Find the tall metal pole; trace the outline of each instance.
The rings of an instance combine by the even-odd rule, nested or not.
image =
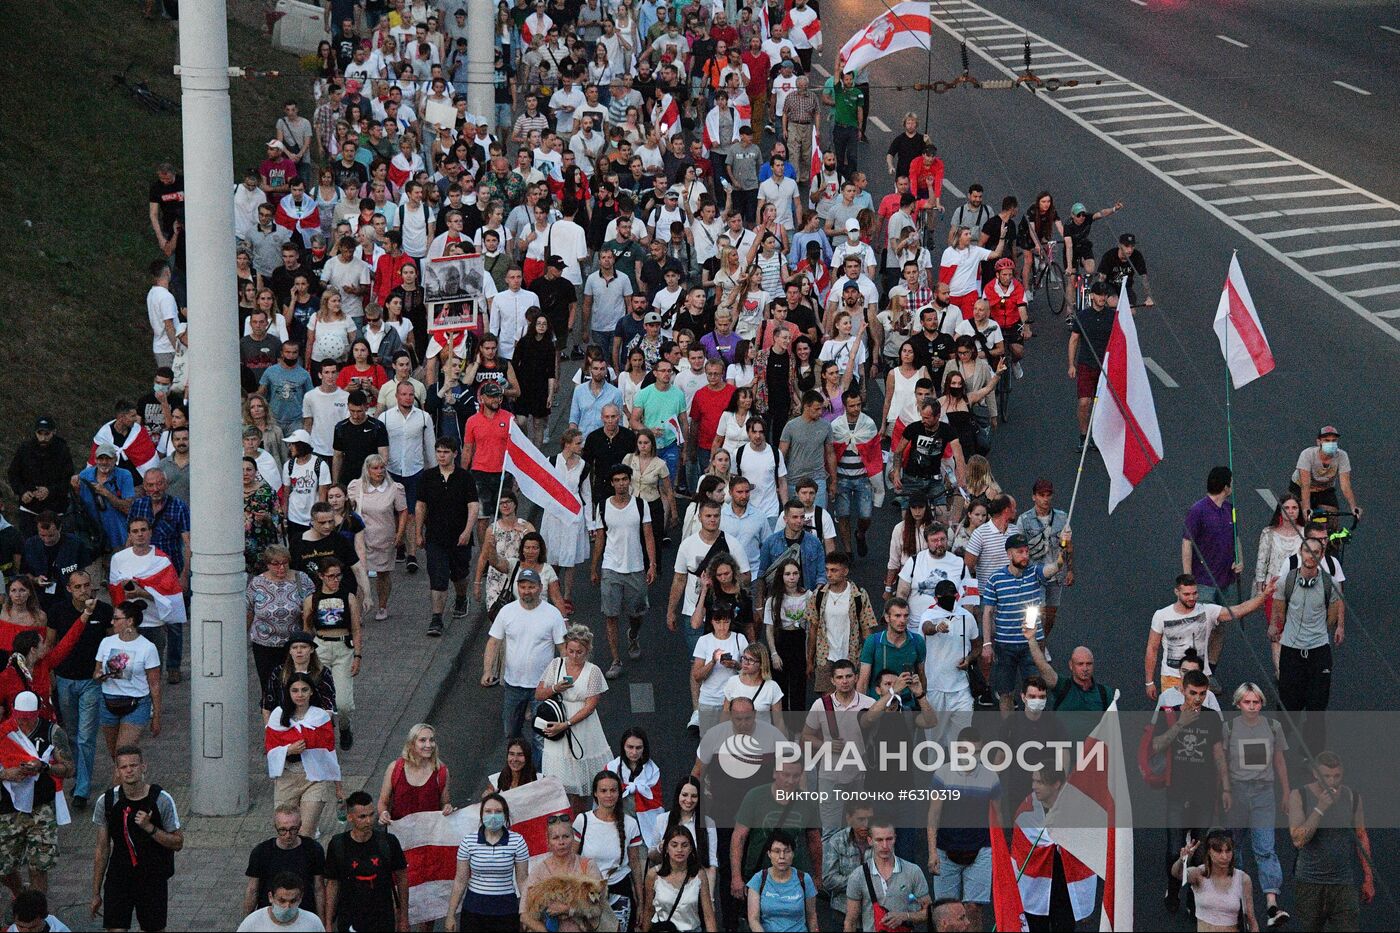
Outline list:
[[[491,0],[466,0],[468,19],[467,103],[469,112],[486,119],[494,133],[495,129],[494,84],[494,25],[496,14],[496,4]]]
[[[245,589],[241,492],[240,387],[237,352],[238,336],[231,300],[236,291],[232,199],[233,184],[226,0],[184,0],[181,5],[180,54],[182,95],[190,369],[192,557],[192,610],[190,618],[191,698],[191,795],[195,814],[219,816],[242,814],[249,806],[247,660],[243,594]]]

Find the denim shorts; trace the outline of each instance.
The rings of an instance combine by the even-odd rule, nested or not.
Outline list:
[[[121,716],[114,714],[108,707],[106,701],[107,696],[104,692],[103,699],[99,707],[99,722],[101,727],[113,727],[123,724],[144,727],[150,723],[152,716],[152,697],[148,694],[140,699],[132,711]]]
[[[996,642],[994,648],[995,655],[991,675],[991,686],[998,695],[1004,695],[1020,693],[1025,680],[1038,672],[1030,653],[1028,645],[1023,642],[1015,644]]]
[[[854,479],[840,478],[837,483],[834,499],[831,510],[833,515],[842,518],[856,517],[860,519],[871,519],[873,504],[871,484],[868,479]]]

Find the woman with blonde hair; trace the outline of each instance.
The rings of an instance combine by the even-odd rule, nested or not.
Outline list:
[[[577,812],[587,807],[593,777],[605,768],[612,754],[597,711],[602,695],[609,689],[601,669],[589,659],[593,648],[593,634],[587,625],[577,624],[570,627],[565,634],[560,657],[550,663],[535,691],[535,699],[541,702],[556,698],[562,702],[566,713],[566,725],[553,724],[546,728],[546,738],[552,738],[551,733],[569,733],[562,738],[544,743],[540,773],[558,778]]]
[[[244,400],[242,406],[242,416],[243,424],[255,427],[262,432],[261,447],[272,455],[279,467],[286,462],[290,455],[281,426],[271,415],[267,400],[258,395],[249,395]]]
[[[773,678],[769,650],[765,644],[756,641],[750,643],[740,655],[738,675],[729,679],[724,686],[723,718],[728,719],[733,700],[741,697],[751,700],[759,717],[766,719],[771,725],[778,726],[777,716],[781,711],[783,695],[782,689]]]
[[[445,817],[456,811],[450,800],[450,787],[448,766],[440,760],[435,727],[426,723],[418,723],[410,728],[400,756],[386,769],[378,799],[378,821],[384,827],[413,813],[440,811]]]
[[[356,503],[363,523],[364,562],[367,571],[374,574],[374,595],[378,601],[374,619],[381,622],[387,618],[396,550],[403,543],[408,521],[405,487],[389,475],[385,459],[378,454],[370,454],[364,461],[360,477],[351,481],[347,491],[350,499]],[[367,601],[371,594],[367,591],[365,595]]]
[[[986,505],[1002,494],[1002,489],[996,479],[992,476],[990,464],[986,457],[980,454],[975,454],[967,459],[964,485],[967,506],[978,503]]]
[[[1233,705],[1241,712],[1224,723],[1222,739],[1230,773],[1231,805],[1225,824],[1230,825],[1235,849],[1241,851],[1247,838],[1253,852],[1259,883],[1265,894],[1269,927],[1278,926],[1290,916],[1277,905],[1283,879],[1280,861],[1275,849],[1275,829],[1277,817],[1277,800],[1290,800],[1290,781],[1285,753],[1289,746],[1279,721],[1263,713],[1267,698],[1260,686],[1252,682],[1244,682],[1233,693]]]

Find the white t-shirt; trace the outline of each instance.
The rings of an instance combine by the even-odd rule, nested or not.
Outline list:
[[[980,263],[991,255],[991,251],[983,247],[973,244],[963,251],[951,246],[946,247],[939,262],[942,268],[953,267],[954,271],[950,283],[950,296],[957,297],[978,290]]]
[[[282,468],[282,484],[288,488],[287,520],[296,524],[307,526],[311,523],[310,510],[318,500],[318,490],[321,485],[329,486],[332,482],[328,464],[312,455],[303,465],[292,458]]]
[[[956,606],[951,613],[936,606],[922,616],[919,631],[923,632],[926,647],[925,680],[928,690],[936,692],[962,692],[968,690],[966,671],[957,669],[957,662],[971,653],[973,641],[980,636],[980,626],[970,612],[962,606]],[[950,631],[929,634],[923,630],[923,622],[936,625],[947,622]]]
[[[911,618],[919,621],[934,605],[934,589],[941,580],[951,580],[958,586],[960,603],[976,608],[979,598],[976,580],[968,573],[964,561],[950,551],[941,558],[934,558],[930,551],[923,549],[904,561],[898,577],[910,586],[909,600]]]
[[[682,611],[685,618],[689,618],[695,608],[699,593],[699,570],[702,563],[716,546],[728,552],[738,564],[740,572],[749,572],[748,560],[743,548],[722,530],[715,542],[706,543],[698,532],[688,536],[678,546],[673,572],[687,575]]]
[[[1218,625],[1224,608],[1215,604],[1198,602],[1194,608],[1186,612],[1177,612],[1175,603],[1155,612],[1151,621],[1151,631],[1162,635],[1162,653],[1160,671],[1162,676],[1179,676],[1180,663],[1187,649],[1194,647],[1202,662],[1204,674],[1210,675],[1210,669],[1207,649],[1211,632]]]
[[[735,465],[733,472],[743,476],[752,483],[750,506],[762,515],[777,516],[782,508],[777,491],[777,481],[788,476],[785,458],[773,445],[765,443],[763,450],[754,450],[751,443],[743,446],[733,454]]]
[[[609,496],[604,503],[604,522],[607,527],[606,540],[600,565],[602,569],[622,573],[636,573],[645,570],[645,553],[643,549],[640,524],[651,524],[650,509],[643,507],[639,512],[634,496],[620,509],[615,505],[613,497]]]
[[[827,589],[822,604],[822,609],[828,641],[828,661],[847,659],[849,651],[851,602],[854,586],[848,582],[843,592]],[[848,658],[855,661],[859,658]]]
[[[774,705],[780,703],[784,695],[780,686],[772,679],[765,680],[758,689],[743,683],[737,675],[727,680],[723,690],[725,700],[730,701],[739,698],[750,698],[761,718],[768,719],[771,715],[770,711]]]
[[[619,836],[614,822],[600,820],[590,811],[575,817],[572,825],[580,839],[580,855],[589,860],[597,867],[610,886],[626,879],[630,871],[630,864],[619,846]],[[639,823],[634,816],[624,814],[624,832],[628,847],[643,845],[643,838]]]
[[[348,391],[338,388],[328,393],[317,387],[303,396],[303,418],[312,418],[310,433],[313,450],[318,455],[328,457],[333,455],[334,430],[337,424],[348,417]]]
[[[489,631],[490,637],[505,641],[505,653],[501,680],[508,685],[523,688],[533,688],[537,686],[556,653],[556,646],[562,645],[565,633],[563,617],[555,607],[543,601],[532,610],[528,610],[517,601],[508,603],[501,608]]]
[[[795,218],[793,212],[793,204],[798,192],[797,183],[784,175],[781,179],[772,176],[759,185],[759,197],[766,202],[774,204],[777,209],[777,222],[789,230],[795,229]]]
[[[844,340],[830,339],[824,342],[819,354],[819,361],[836,361],[839,371],[844,372],[850,360],[853,346],[855,358],[852,365],[852,375],[860,376],[867,357],[867,351],[864,339],[858,341],[854,335]]]
[[[150,288],[147,297],[147,310],[149,323],[153,332],[152,343],[152,352],[156,354],[170,354],[176,351],[165,330],[165,322],[170,321],[173,327],[178,319],[178,306],[172,293],[163,286],[155,285]]]
[[[585,230],[577,223],[566,219],[554,222],[549,229],[547,240],[550,251],[563,259],[565,266],[560,274],[577,288],[583,284],[581,262],[589,257]]]
[[[834,538],[836,533],[834,521],[829,509],[822,508],[821,529],[816,528],[816,505],[804,513],[804,522],[807,529],[815,534],[823,542]]]
[[[688,365],[677,372],[673,380],[673,384],[682,389],[685,394],[688,408],[699,389],[707,384],[707,378],[703,367],[699,372],[692,371]]]
[[[96,662],[109,676],[102,681],[102,690],[105,695],[142,698],[151,694],[146,671],[161,667],[159,651],[153,643],[142,636],[130,641],[125,641],[115,634],[106,637],[100,642],[96,655]]]
[[[861,263],[861,270],[865,271],[876,266],[877,262],[875,252],[870,246],[859,240],[852,244],[847,236],[834,245],[832,252],[831,268],[842,269],[845,257],[850,256],[858,258]]]
[[[974,531],[965,546],[965,553],[970,554],[977,558],[976,573],[979,593],[986,589],[987,582],[996,571],[1008,566],[1009,560],[1005,546],[1006,539],[1012,531],[1012,525],[1008,524],[1006,531],[1000,531],[992,521],[986,521]]]
[[[370,266],[355,254],[349,263],[342,262],[338,256],[332,258],[325,263],[321,273],[321,281],[331,288],[339,290],[350,287],[372,284],[373,276]],[[363,318],[363,297],[341,290],[342,310],[346,316],[358,319]]]
[[[965,319],[956,326],[954,336],[967,336],[975,338],[981,337],[980,343],[985,343],[988,348],[994,347],[1004,342],[1004,335],[999,325],[989,318],[985,327],[979,331],[974,320]]]
[[[692,654],[692,658],[708,663],[717,649],[722,649],[737,660],[750,642],[741,632],[731,631],[728,638],[721,640],[712,633],[708,633],[701,636]],[[702,706],[713,707],[721,707],[726,699],[725,686],[730,679],[737,677],[738,672],[721,664],[716,663],[707,678],[701,682],[699,692],[699,701]]]
[[[320,919],[314,912],[304,909],[299,909],[296,918],[289,923],[277,923],[270,917],[268,908],[259,908],[247,916],[237,928],[237,933],[324,933],[325,929]],[[50,924],[50,930],[67,930],[67,927],[55,927]]]
[[[429,244],[428,227],[429,209],[425,201],[415,207],[405,199],[400,208],[401,219],[402,251],[417,260],[425,258]]]

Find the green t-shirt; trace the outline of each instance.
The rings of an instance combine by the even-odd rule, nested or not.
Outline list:
[[[674,417],[685,412],[687,407],[685,392],[673,384],[669,390],[664,391],[654,384],[641,389],[634,398],[633,406],[641,410],[643,425],[658,432],[657,449],[669,447],[677,442],[677,437],[673,428],[666,426],[668,421]]]
[[[844,84],[836,86],[833,96],[835,102],[834,111],[835,124],[853,127],[858,126],[858,109],[865,107],[865,92],[860,88],[854,85],[848,89]]]
[[[635,262],[640,261],[645,262],[647,255],[640,245],[634,239],[624,244],[617,240],[610,240],[604,243],[602,248],[613,252],[616,260],[615,268],[627,276],[632,285],[634,293],[639,290]],[[633,222],[640,223],[640,219]]]
[[[794,867],[809,874],[820,868],[812,865],[808,848],[805,841],[805,832],[809,829],[821,829],[821,819],[818,803],[812,800],[779,801],[775,799],[772,784],[766,784],[749,790],[740,806],[735,821],[749,829],[742,866],[745,878],[769,866],[766,850],[771,830],[784,829],[795,838]]]
[[[909,632],[904,645],[896,647],[888,638],[886,631],[882,630],[867,636],[861,650],[860,663],[871,665],[870,680],[866,693],[875,698],[879,673],[885,668],[899,674],[911,668],[917,672],[922,670],[926,655],[926,643],[920,634]],[[906,691],[901,695],[906,704],[912,701],[912,691]]]

